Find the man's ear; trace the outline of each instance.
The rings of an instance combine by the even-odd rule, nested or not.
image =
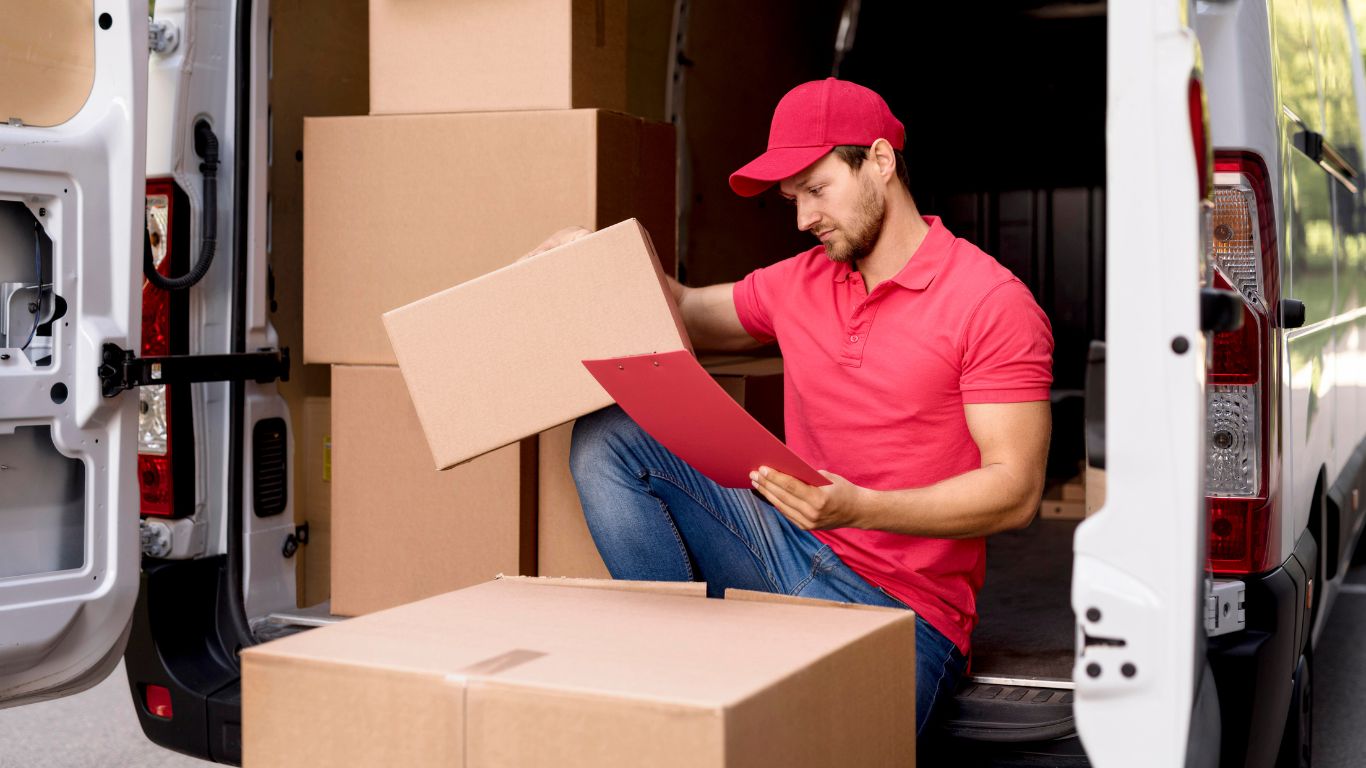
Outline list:
[[[884,183],[889,183],[896,177],[896,163],[894,151],[887,139],[879,138],[869,147],[870,159],[875,163],[875,168],[879,176]]]

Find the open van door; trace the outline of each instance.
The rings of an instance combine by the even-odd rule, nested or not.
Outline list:
[[[145,0],[21,0],[0,5],[0,56],[6,75],[0,83],[0,370],[0,707],[77,692],[98,682],[117,664],[124,647],[139,583],[138,398],[136,391],[103,396],[100,371],[106,343],[140,350],[140,291],[145,225],[145,103],[148,39]]]
[[[1077,623],[1074,714],[1081,741],[1094,765],[1204,765],[1219,742],[1217,711],[1206,671],[1202,602],[1205,561],[1203,474],[1205,454],[1205,341],[1201,328],[1203,196],[1210,166],[1192,8],[1185,0],[1119,0],[1108,4],[1107,143],[1107,316],[1104,455],[1107,495],[1103,508],[1080,525],[1075,535],[1072,603]]]

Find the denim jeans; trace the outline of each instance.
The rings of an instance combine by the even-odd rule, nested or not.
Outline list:
[[[793,524],[755,491],[720,487],[661,446],[616,405],[581,418],[574,427],[570,464],[590,532],[612,576],[618,579],[672,581],[706,581],[709,597],[720,597],[727,587],[903,609],[906,605],[859,576],[815,536]],[[966,664],[963,654],[940,632],[916,616],[917,733],[921,733],[937,707],[952,696]]]

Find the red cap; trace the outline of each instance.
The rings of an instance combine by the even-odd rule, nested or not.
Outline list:
[[[894,117],[883,99],[874,91],[851,82],[829,78],[802,84],[788,92],[778,103],[772,120],[767,151],[731,175],[730,184],[734,192],[747,197],[757,195],[777,182],[803,170],[840,145],[870,146],[879,138],[886,139],[897,151],[904,148],[905,129],[902,123]]]

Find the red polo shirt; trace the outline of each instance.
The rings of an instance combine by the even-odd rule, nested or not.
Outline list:
[[[905,267],[868,294],[860,274],[827,258],[824,245],[756,271],[734,285],[733,298],[742,326],[760,342],[779,341],[784,360],[786,437],[790,447],[815,467],[839,474],[857,485],[883,490],[923,487],[981,467],[980,453],[967,428],[963,404],[1048,400],[1053,346],[1050,323],[1028,289],[1003,266],[969,242],[954,237],[936,217],[925,217],[930,230]],[[928,539],[882,531],[837,529],[813,532],[859,575],[907,604],[967,654],[970,634],[977,622],[975,601],[985,574],[985,539]]]

